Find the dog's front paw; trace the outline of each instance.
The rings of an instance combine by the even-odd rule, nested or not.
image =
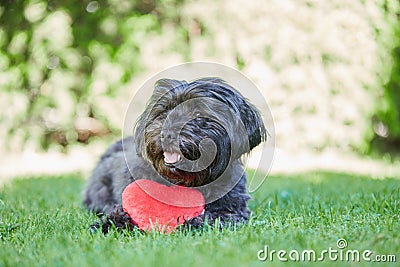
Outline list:
[[[217,227],[217,228],[221,230],[224,228],[228,228],[235,225],[246,223],[249,219],[239,214],[233,214],[226,212],[222,212],[216,213],[206,212],[206,213],[185,221],[181,227],[181,229],[198,229],[205,226],[209,226],[213,228]]]
[[[206,220],[206,218],[204,214],[197,216],[191,219],[187,220],[183,223],[183,228],[192,228],[197,229],[203,226]]]
[[[99,221],[91,225],[90,229],[93,233],[99,229],[105,234],[109,232],[111,228],[115,226],[116,230],[131,230],[138,226],[133,222],[128,214],[123,210],[122,205],[115,205],[114,210],[104,216],[101,221]]]
[[[214,218],[211,213],[207,212],[205,212],[205,213],[185,221],[180,227],[180,229],[184,230],[199,229],[205,226],[213,226],[214,222]]]

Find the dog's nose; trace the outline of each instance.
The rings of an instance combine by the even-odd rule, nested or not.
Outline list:
[[[176,134],[174,132],[170,131],[166,131],[164,132],[165,131],[161,132],[160,137],[162,142],[170,142],[176,139]]]

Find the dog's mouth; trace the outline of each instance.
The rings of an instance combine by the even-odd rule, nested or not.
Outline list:
[[[179,162],[181,161],[181,157],[182,157],[180,153],[176,152],[165,152],[163,153],[164,157],[164,162],[166,166],[173,166]]]

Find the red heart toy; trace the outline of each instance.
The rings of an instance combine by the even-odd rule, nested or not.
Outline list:
[[[131,183],[125,189],[122,194],[122,206],[124,210],[131,218],[133,222],[137,224],[139,228],[146,231],[159,230],[163,232],[168,233],[175,229],[177,226],[187,220],[202,214],[204,210],[205,201],[203,196],[200,191],[194,189],[181,186],[166,186],[150,180],[141,179]]]

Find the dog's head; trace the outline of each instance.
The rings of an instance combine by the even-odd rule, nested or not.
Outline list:
[[[201,186],[217,179],[233,161],[237,159],[243,154],[250,152],[253,148],[266,139],[266,130],[258,110],[235,89],[219,78],[202,78],[189,83],[170,79],[162,79],[157,82],[153,93],[145,110],[137,122],[134,134],[137,154],[150,161],[159,174],[174,183],[189,186]]]

